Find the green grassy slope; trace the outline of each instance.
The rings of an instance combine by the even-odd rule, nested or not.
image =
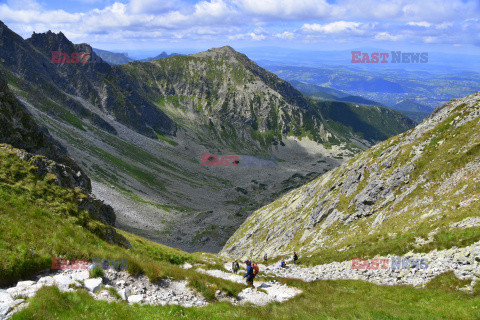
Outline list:
[[[54,184],[49,174],[42,177],[35,175],[35,168],[29,163],[20,159],[16,154],[18,150],[2,143],[0,150],[0,286],[11,284],[21,279],[26,279],[51,267],[51,258],[60,256],[67,259],[89,259],[96,257],[111,259],[128,259],[128,271],[134,274],[144,273],[152,280],[168,277],[179,279],[189,278],[191,285],[203,293],[208,299],[213,299],[216,288],[222,288],[233,296],[244,287],[192,271],[184,270],[178,266],[186,262],[199,263],[208,268],[219,268],[215,263],[205,263],[199,254],[191,254],[164,246],[125,232],[118,231],[133,245],[131,249],[109,242],[110,227],[96,220],[86,211],[80,210],[77,205],[78,199],[87,196],[79,190],[64,189]],[[206,284],[216,284],[210,287]]]
[[[383,107],[374,106],[373,107],[342,102],[330,101],[317,101],[312,102],[319,111],[325,118],[330,120],[330,125],[336,128],[337,131],[354,133],[361,136],[365,139],[371,141],[382,141],[396,134],[404,132],[415,126],[414,122],[401,114],[402,113]]]

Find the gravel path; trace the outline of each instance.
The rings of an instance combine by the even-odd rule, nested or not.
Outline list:
[[[254,281],[255,288],[247,288],[241,291],[238,296],[240,304],[244,304],[249,303],[257,305],[264,305],[273,302],[283,302],[293,297],[302,292],[300,289],[295,288],[280,284],[276,281]],[[215,277],[239,283],[245,283],[245,279],[243,277],[242,269],[239,270],[239,274],[235,274],[218,270],[204,270],[200,268],[196,271],[208,274]],[[224,266],[230,265],[228,263]]]

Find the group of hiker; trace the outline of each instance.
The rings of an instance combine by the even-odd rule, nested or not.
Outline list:
[[[244,261],[246,265],[246,272],[244,276],[242,277],[246,278],[246,281],[247,285],[254,287],[253,285],[253,281],[255,277],[259,272],[259,268],[257,264],[253,261],[247,259],[247,260]],[[237,273],[240,268],[239,264],[237,260],[235,260],[232,264],[232,270],[234,274],[238,274]],[[298,259],[298,255],[294,252],[293,251],[292,260],[293,264],[295,264]],[[280,262],[280,267],[282,268],[286,268],[286,263],[284,258],[282,258]],[[268,259],[267,254],[265,254],[263,258],[264,263],[266,264]]]
[[[298,254],[297,256],[296,252],[293,252],[292,259],[292,263],[295,264],[298,259]],[[284,258],[282,258],[280,262],[280,267],[282,268],[286,268],[286,263]]]

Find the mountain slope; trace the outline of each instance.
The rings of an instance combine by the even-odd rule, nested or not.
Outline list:
[[[401,112],[409,117],[419,123],[428,116],[431,112],[430,108],[415,101],[415,99],[405,99],[392,106],[392,108]]]
[[[436,248],[467,245],[480,239],[480,227],[464,222],[467,228],[454,228],[453,224],[478,215],[480,194],[478,180],[480,176],[480,134],[478,130],[480,115],[480,92],[462,99],[456,100],[436,109],[432,116],[414,129],[379,144],[308,184],[291,192],[252,214],[227,243],[222,252],[227,255],[244,256],[259,256],[266,252],[272,256],[285,254],[293,250],[299,251],[317,261],[329,261],[357,256],[372,257],[378,254],[402,254],[412,250],[429,250]]]
[[[161,53],[153,57],[151,57],[139,60],[142,62],[147,62],[152,60],[156,60],[173,56],[178,55],[182,55],[178,53],[174,53],[168,54],[164,51],[161,52]]]
[[[99,49],[95,48],[93,48],[93,50],[98,56],[102,58],[102,60],[111,65],[116,65],[128,63],[133,61],[135,60],[130,58],[123,53],[117,53]]]
[[[114,117],[117,121],[147,136],[156,137],[156,132],[171,134],[175,133],[175,125],[166,115],[136,93],[131,91],[122,74],[104,62],[93,52],[91,47],[85,44],[75,45],[68,40],[62,33],[56,34],[49,32],[42,34],[34,33],[30,39],[24,40],[13,32],[0,21],[0,56],[3,60],[2,66],[10,81],[15,81],[16,85],[37,99],[37,103],[42,105],[43,110],[60,117],[68,118],[70,113],[78,118],[87,120],[105,130],[115,133],[113,129],[98,112],[103,111]],[[55,51],[64,53],[71,57],[73,53],[87,53],[89,57],[87,63],[52,63],[52,55]],[[87,101],[92,104],[95,108],[88,108],[72,96],[78,97]]]
[[[363,143],[368,145],[376,140],[361,130],[352,130],[349,135],[344,136],[345,126],[340,122],[336,127],[328,126],[329,115],[323,113],[291,85],[257,65],[246,56],[227,46],[188,56],[177,56],[156,61],[147,64],[135,63],[121,66],[122,72],[129,75],[131,81],[136,83],[136,88],[151,100],[159,103],[161,108],[183,125],[195,129],[200,124],[214,128],[219,136],[228,147],[232,148],[242,142],[237,136],[243,137],[251,147],[251,140],[245,137],[251,136],[267,147],[272,141],[280,141],[286,136],[291,135],[299,137],[306,136],[317,142],[351,142],[368,136]],[[403,128],[393,128],[393,134],[403,131],[415,125],[408,119],[383,113],[375,109],[371,113],[371,117],[395,119]],[[186,113],[195,115],[194,121],[185,117]],[[384,128],[374,127],[378,131]],[[338,131],[338,126],[344,127]]]
[[[303,131],[308,131],[312,138],[320,142],[326,142],[333,135],[325,129],[321,117],[308,111],[308,103],[303,96],[286,82],[258,67],[245,56],[227,46],[188,56],[176,56],[147,63],[134,63],[122,66],[123,72],[130,75],[130,80],[136,83],[139,91],[154,101],[158,101],[162,108],[172,116],[193,129],[200,124],[206,127],[212,126],[231,148],[244,140],[251,145],[250,136],[260,137],[259,142],[269,145],[272,140],[280,140],[287,134],[298,134]],[[183,115],[187,113],[196,115],[191,121]],[[233,141],[226,141],[231,137]]]
[[[399,132],[403,132],[415,126],[415,122],[410,119],[399,112],[385,107],[373,106],[367,106],[336,101],[315,101],[313,104],[325,118],[329,120],[330,126],[339,125],[337,131],[343,132],[345,127],[349,129],[352,135],[361,135],[362,138],[368,141],[381,141],[386,139]]]
[[[412,111],[421,112],[429,114],[431,110],[430,109],[430,108],[422,104],[414,100],[416,99],[404,99],[392,106],[392,108],[401,111]]]

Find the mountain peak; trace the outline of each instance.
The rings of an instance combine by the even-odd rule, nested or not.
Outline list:
[[[58,45],[62,47],[73,47],[73,43],[61,32],[57,33],[55,33],[50,30],[49,30],[45,33],[37,33],[33,32],[32,36],[26,41],[28,41],[37,46],[40,44],[43,44]]]
[[[222,47],[212,48],[206,51],[200,52],[192,55],[192,56],[201,57],[218,57],[216,56],[223,57],[230,57],[237,58],[240,53],[233,49],[232,47],[228,46],[224,46]]]

